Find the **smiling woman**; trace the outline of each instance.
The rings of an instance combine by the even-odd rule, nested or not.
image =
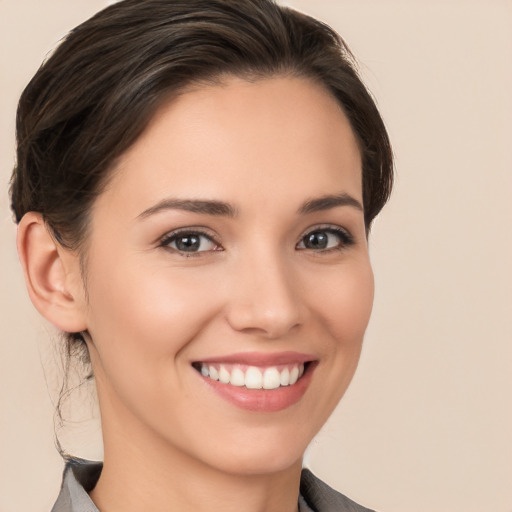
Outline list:
[[[366,245],[371,222],[387,200],[392,183],[392,157],[387,135],[374,103],[356,73],[351,55],[339,36],[320,22],[270,1],[128,0],[112,5],[74,30],[41,68],[21,96],[18,114],[18,158],[12,181],[12,204],[18,224],[18,248],[30,296],[37,309],[66,335],[70,346],[81,344],[90,359],[101,411],[105,458],[101,465],[68,458],[63,487],[53,512],[162,510],[347,511],[365,510],[301,469],[304,451],[341,399],[356,369],[373,302],[373,276]]]

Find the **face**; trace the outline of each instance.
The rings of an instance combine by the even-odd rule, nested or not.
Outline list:
[[[93,207],[87,259],[87,298],[83,300],[83,314],[91,338],[89,344],[102,412],[106,454],[124,441],[145,454],[164,453],[228,473],[259,474],[282,470],[300,461],[304,450],[338,403],[355,371],[372,305],[373,287],[362,207],[361,158],[351,127],[336,101],[322,87],[302,78],[271,78],[250,83],[234,77],[220,85],[191,90],[160,110],[142,136],[121,159],[107,188]]]

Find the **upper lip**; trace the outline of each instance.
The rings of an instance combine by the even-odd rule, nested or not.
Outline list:
[[[227,355],[197,360],[196,363],[218,364],[222,363],[233,364],[238,364],[252,366],[270,366],[292,364],[299,364],[314,361],[316,358],[310,354],[289,351],[284,352],[272,353],[252,352],[236,353]]]

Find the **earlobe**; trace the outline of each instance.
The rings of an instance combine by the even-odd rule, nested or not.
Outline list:
[[[49,321],[62,331],[69,332],[80,332],[86,330],[85,318],[83,312],[83,294],[78,257],[58,244],[51,235],[40,213],[28,212],[21,220],[18,227],[17,243],[18,253],[22,266],[29,295],[37,310]]]

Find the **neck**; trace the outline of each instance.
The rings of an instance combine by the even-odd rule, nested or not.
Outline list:
[[[143,510],[151,510],[155,512],[167,512],[178,510],[185,512],[227,512],[244,510],[244,512],[296,512],[299,492],[301,465],[301,459],[290,467],[276,472],[261,474],[237,474],[220,470],[194,458],[141,431],[128,433],[120,429],[104,429],[104,439],[105,451],[103,471],[91,497],[99,509],[111,512],[133,512]]]

